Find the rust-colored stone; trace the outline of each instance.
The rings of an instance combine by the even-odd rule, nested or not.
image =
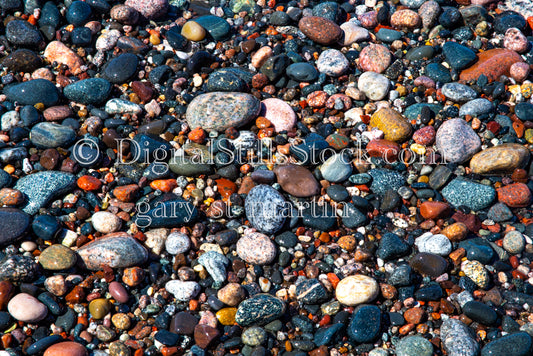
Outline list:
[[[503,75],[510,76],[510,68],[514,63],[523,61],[520,55],[514,51],[501,48],[495,48],[478,54],[478,61],[472,66],[462,71],[460,75],[460,81],[466,81],[477,80],[481,74],[485,74],[490,81],[494,81],[499,79]]]

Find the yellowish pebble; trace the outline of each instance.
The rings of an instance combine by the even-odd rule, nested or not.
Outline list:
[[[201,26],[197,23],[193,21],[188,21],[182,28],[181,34],[186,38],[189,40],[194,41],[200,41],[204,39],[206,35],[206,30]]]
[[[421,183],[428,183],[429,181],[429,177],[427,176],[421,176],[418,178],[418,182]]]
[[[216,317],[221,324],[226,326],[230,326],[235,324],[235,317],[237,310],[237,308],[223,308],[216,313]]]
[[[426,149],[425,146],[418,144],[415,143],[411,145],[410,148],[412,151],[419,155],[423,155],[426,153]]]
[[[156,45],[160,44],[161,41],[160,40],[159,36],[156,34],[151,34],[150,37],[150,42],[152,45]]]

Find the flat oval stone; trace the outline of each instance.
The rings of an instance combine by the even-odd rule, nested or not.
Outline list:
[[[396,352],[397,356],[410,356],[414,355],[421,356],[429,356],[433,355],[433,347],[432,343],[428,340],[420,336],[416,335],[414,336],[408,336],[401,339],[396,346]]]
[[[457,83],[447,83],[443,85],[441,90],[444,95],[449,99],[456,102],[464,102],[475,99],[477,95],[476,91],[469,87],[463,84]]]
[[[33,51],[26,49],[18,49],[11,53],[6,57],[2,61],[2,65],[8,68],[8,70],[15,72],[26,72],[30,73],[42,66],[42,61],[40,57]]]
[[[239,127],[245,125],[258,116],[261,109],[260,101],[252,95],[241,93],[212,92],[200,95],[194,98],[187,108],[186,119],[191,128],[196,128],[200,127],[206,130],[223,131],[230,127]]]
[[[309,63],[301,62],[299,63],[294,63],[288,66],[286,70],[287,75],[292,79],[302,82],[310,82],[314,81],[318,78],[319,74],[316,68]]]
[[[454,206],[456,207],[464,205],[474,211],[478,211],[488,207],[496,197],[496,192],[493,187],[478,183],[464,178],[458,177],[453,180],[442,190],[442,194],[445,199]]]
[[[373,114],[370,121],[370,126],[375,127],[382,131],[386,140],[397,142],[402,142],[408,139],[412,131],[411,124],[399,113],[393,109],[389,108],[382,108]]]
[[[467,69],[463,70],[460,75],[460,80],[465,82],[475,80],[477,80],[482,73],[491,81],[496,81],[503,75],[510,76],[510,68],[514,63],[523,61],[522,57],[517,53],[513,51],[501,48],[495,48],[482,52],[477,55],[478,59],[476,63]]]
[[[269,294],[257,294],[250,298],[243,301],[239,306],[234,320],[241,326],[248,326],[254,324],[263,325],[275,320],[282,316],[285,312],[285,303],[281,300]]]
[[[388,48],[382,45],[372,43],[364,48],[361,52],[359,56],[359,65],[363,71],[370,71],[378,73],[383,73],[389,66],[392,60],[392,57]]]
[[[446,260],[442,257],[434,254],[428,253],[419,253],[412,258],[409,263],[412,268],[416,271],[424,275],[427,275],[431,277],[437,277],[441,275],[445,272],[447,265]]]
[[[303,166],[290,164],[289,165],[279,166],[275,167],[273,171],[276,175],[277,181],[281,186],[284,191],[296,197],[309,197],[320,193],[320,185],[312,173]]]
[[[448,162],[461,163],[471,158],[481,147],[481,141],[479,137],[469,125],[463,119],[452,119],[444,122],[438,129],[436,137],[436,145],[443,158]]]
[[[123,232],[110,234],[89,243],[83,246],[78,250],[78,254],[84,263],[86,268],[93,270],[101,270],[104,265],[113,268],[123,268],[140,265],[146,261],[148,257],[148,253],[145,248],[141,245],[131,236]]]
[[[47,270],[58,271],[68,269],[74,266],[76,262],[76,254],[69,248],[59,244],[55,244],[46,248],[39,256],[39,262],[43,268]]]
[[[352,341],[359,343],[368,343],[374,340],[378,337],[381,327],[381,311],[376,305],[363,305],[356,309],[348,326],[347,334]]]
[[[54,84],[48,80],[44,79],[36,79],[21,83],[8,86],[9,87],[4,88],[4,93],[10,101],[15,101],[23,105],[34,105],[38,103],[42,103],[46,106],[52,106],[58,103],[59,98],[58,91]]]
[[[30,140],[36,147],[43,148],[47,148],[68,147],[76,138],[76,132],[72,128],[54,123],[48,122],[43,122],[35,125],[30,132]]]
[[[359,77],[357,85],[358,87],[366,96],[368,98],[375,101],[381,100],[386,97],[389,92],[390,80],[386,77],[378,73],[370,71],[365,72]]]
[[[470,167],[475,174],[509,174],[518,168],[523,168],[528,161],[530,155],[529,150],[520,144],[504,143],[504,144],[488,148],[474,155],[470,161]]]
[[[342,36],[342,31],[340,27],[334,22],[325,18],[316,16],[308,16],[302,18],[299,22],[298,26],[300,30],[310,39],[315,42],[324,45],[329,45],[334,43],[340,40]]]
[[[467,115],[474,117],[481,116],[479,115],[487,114],[493,110],[493,103],[485,98],[478,98],[469,101],[461,106],[459,113],[459,116],[463,117]]]
[[[239,257],[248,263],[258,265],[270,264],[274,259],[276,255],[276,249],[275,245],[268,236],[260,233],[251,233],[240,238],[236,245],[236,250]]]
[[[124,53],[113,59],[106,64],[103,70],[103,77],[108,80],[112,83],[120,84],[125,82],[132,78],[135,74],[137,72],[138,58],[137,56],[131,53]]]
[[[76,180],[75,176],[69,173],[56,171],[47,171],[31,174],[20,178],[15,185],[14,188],[24,194],[26,198],[26,202],[22,209],[25,212],[31,215],[36,214],[40,208],[44,206],[54,198],[68,191],[75,186]]]
[[[61,342],[48,347],[44,353],[44,356],[87,356],[88,354],[87,350],[84,346],[79,343],[71,341],[64,341],[66,342]]]
[[[37,28],[28,22],[21,20],[13,20],[6,24],[5,31],[6,37],[8,41],[15,45],[27,47],[35,47],[43,41],[43,37]]]
[[[264,117],[271,122],[277,132],[286,131],[291,131],[295,124],[296,124],[297,118],[296,114],[289,104],[284,101],[280,99],[274,98],[267,98],[261,102],[261,110],[260,115]]]
[[[22,211],[18,209],[12,208],[0,208],[0,230],[2,233],[0,236],[0,245],[5,245],[10,244],[15,241],[23,235],[28,228],[30,223],[30,216]]]
[[[283,196],[276,190],[270,186],[266,185],[258,185],[251,189],[246,197],[245,204],[246,217],[250,221],[251,225],[260,231],[270,234],[274,233],[280,229],[284,224],[288,206]]]
[[[443,45],[442,49],[447,61],[453,69],[460,70],[464,69],[472,64],[478,59],[475,54],[471,49],[467,47],[452,41],[448,41]]]
[[[24,293],[19,293],[10,300],[8,304],[8,310],[12,317],[20,321],[28,323],[35,323],[42,320],[47,316],[48,312],[47,307],[36,298],[28,294]]]
[[[209,92],[237,92],[246,91],[246,82],[237,75],[229,71],[220,70],[210,74],[206,87]]]
[[[88,105],[99,105],[106,101],[107,98],[111,92],[111,84],[108,80],[101,78],[90,78],[75,82],[66,86],[63,91],[64,95],[70,100]]]
[[[231,27],[227,21],[223,18],[217,16],[209,15],[205,15],[207,16],[202,16],[193,20],[199,24],[205,29],[206,29],[209,34],[213,39],[217,41],[222,40],[230,33]]]
[[[482,324],[490,326],[496,324],[498,316],[495,310],[489,306],[481,302],[475,301],[470,301],[465,304],[462,308],[463,313],[468,317],[473,320]]]
[[[335,292],[337,300],[344,305],[352,306],[372,302],[379,294],[379,286],[375,279],[368,276],[358,274],[356,275],[349,276],[341,280],[337,285]]]
[[[108,288],[111,295],[114,299],[120,303],[126,303],[129,299],[128,293],[122,284],[116,281],[114,281],[110,283]]]
[[[486,344],[481,351],[481,356],[494,356],[498,355],[519,356],[526,356],[531,354],[532,341],[531,337],[528,333],[524,332],[519,332],[512,334],[506,335],[499,338]]]

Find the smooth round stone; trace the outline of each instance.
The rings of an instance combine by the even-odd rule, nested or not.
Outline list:
[[[175,255],[187,252],[191,248],[191,243],[189,238],[186,234],[179,232],[170,233],[165,241],[165,247],[167,252],[173,255]]]
[[[442,49],[447,61],[453,69],[460,70],[468,67],[474,63],[477,59],[476,53],[469,48],[465,46],[459,44],[455,42],[449,41],[443,45]]]
[[[498,355],[519,356],[526,356],[531,354],[532,340],[531,336],[525,332],[519,332],[503,336],[497,339],[486,344],[481,351],[481,356],[494,356]]]
[[[59,244],[55,244],[46,248],[39,256],[39,263],[47,270],[58,271],[68,269],[74,266],[76,262],[76,254],[71,249]]]
[[[75,26],[80,26],[86,23],[90,17],[92,12],[90,5],[83,1],[73,1],[67,10],[66,17],[67,21]]]
[[[508,252],[512,254],[519,254],[524,250],[525,246],[525,240],[523,234],[518,231],[514,230],[508,232],[504,237],[502,247]]]
[[[505,204],[501,203],[495,203],[489,210],[487,217],[492,220],[496,222],[501,222],[506,221],[512,219],[514,215],[513,214],[511,210]]]
[[[364,28],[359,26],[354,22],[349,21],[342,24],[340,27],[343,30],[344,34],[342,45],[345,46],[349,46],[356,42],[360,42],[363,41],[368,40],[370,35],[368,30]]]
[[[289,24],[291,20],[291,19],[287,13],[282,11],[275,11],[270,17],[270,24],[277,26],[285,26]]]
[[[193,20],[202,26],[210,35],[213,39],[218,41],[223,39],[231,32],[231,27],[227,21],[223,18],[216,16],[210,15],[202,16]]]
[[[112,268],[124,268],[143,264],[148,258],[148,253],[144,247],[140,244],[134,238],[123,232],[119,232],[105,236],[99,239],[93,241],[85,245],[77,251],[79,256],[83,260],[85,267],[91,270],[101,270],[105,264]]]
[[[165,15],[169,6],[168,0],[127,0],[124,4],[133,8],[146,18],[150,20],[157,19]]]
[[[265,233],[271,234],[281,229],[285,221],[287,213],[287,206],[284,197],[276,190],[270,186],[266,185],[258,185],[250,190],[245,201],[245,209],[247,218],[253,227]]]
[[[331,21],[336,22],[339,12],[339,6],[336,2],[326,1],[327,2],[323,2],[319,3],[313,7],[313,13],[312,11],[313,16],[315,16],[322,17]]]
[[[363,275],[358,274],[356,275],[348,276],[340,281],[337,286],[335,292],[337,300],[344,305],[352,306],[372,302],[379,294],[379,285],[373,278]]]
[[[35,125],[30,132],[30,140],[36,147],[43,148],[49,148],[66,147],[73,143],[76,138],[76,132],[70,127],[48,122],[43,122]]]
[[[306,304],[316,304],[327,299],[328,295],[326,289],[322,285],[317,279],[309,279],[300,282],[296,284],[296,295],[298,300]]]
[[[92,300],[89,304],[89,311],[93,318],[98,320],[103,318],[109,313],[111,309],[111,305],[107,299],[103,298],[99,298]]]
[[[475,338],[473,337],[469,327],[459,320],[451,318],[447,318],[441,325],[441,338],[445,349],[450,356],[457,356],[461,355],[470,356],[474,356],[479,354],[479,345]]]
[[[349,62],[346,58],[343,53],[338,50],[334,49],[329,49],[322,52],[319,57],[316,63],[317,68],[319,72],[330,76],[337,77],[343,74],[349,67]]]
[[[257,117],[261,109],[261,104],[259,100],[251,95],[243,93],[235,93],[216,92],[198,95],[189,105],[186,114],[186,119],[192,129],[200,127],[206,130],[223,131],[229,127],[233,127],[237,128],[246,124]]]
[[[8,68],[8,70],[15,72],[26,72],[30,73],[42,66],[42,61],[40,57],[33,51],[26,49],[19,49],[12,52],[6,57],[1,61],[2,65]]]
[[[5,34],[8,41],[15,45],[26,47],[35,47],[43,41],[43,37],[37,28],[28,22],[21,20],[13,20],[6,24],[5,30]]]
[[[340,27],[334,22],[325,18],[317,16],[308,16],[302,18],[299,22],[298,26],[301,31],[310,39],[315,42],[322,45],[330,45],[339,41],[342,37],[342,31]]]
[[[115,20],[122,23],[130,25],[136,24],[139,18],[139,13],[134,9],[128,6],[121,4],[117,4],[111,8],[110,13],[110,17]]]
[[[528,48],[529,43],[526,37],[519,29],[515,28],[510,28],[505,32],[504,43],[504,47],[510,50],[517,51],[515,52],[521,53],[525,52]]]
[[[461,264],[461,269],[467,277],[468,277],[480,288],[485,289],[489,285],[490,277],[488,271],[485,269],[483,264],[478,261],[466,261]]]
[[[57,89],[53,83],[45,79],[36,79],[8,86],[4,88],[4,93],[10,101],[17,102],[23,105],[34,105],[40,103],[44,104],[46,106],[52,106],[58,103],[59,97]]]
[[[379,335],[382,320],[381,311],[376,305],[364,305],[357,308],[354,312],[348,328],[347,333],[350,339],[351,340],[357,343],[369,343],[376,339]]]
[[[275,128],[276,132],[287,131],[292,130],[297,120],[296,114],[289,104],[282,100],[275,98],[269,98],[261,101],[261,110],[260,115],[264,117],[270,121]]]
[[[438,63],[431,63],[426,66],[426,72],[425,72],[427,76],[428,77],[436,82],[447,83],[452,81],[451,75],[449,69],[443,66],[442,64]]]
[[[121,220],[119,217],[112,213],[103,211],[95,212],[91,218],[92,226],[99,232],[106,234],[118,231],[122,225]]]
[[[433,356],[433,346],[430,341],[420,336],[417,335],[413,336],[408,336],[401,339],[396,346],[396,356],[410,356],[414,355],[421,356]]]
[[[376,256],[381,259],[386,260],[390,260],[407,255],[409,253],[410,249],[409,245],[401,238],[397,235],[393,233],[385,233],[379,242],[379,247],[376,252]]]
[[[196,296],[200,292],[201,288],[197,282],[191,281],[172,280],[166,283],[165,288],[169,293],[173,294],[176,299],[180,301],[188,301]]]
[[[48,312],[47,307],[36,298],[28,294],[24,293],[19,293],[10,300],[7,307],[9,312],[13,318],[20,321],[28,323],[34,323],[38,322],[42,320],[47,316]]]
[[[359,56],[359,64],[360,68],[364,71],[370,71],[378,73],[384,72],[389,66],[391,64],[392,58],[391,54],[388,48],[382,45],[376,44],[371,44],[365,47],[364,47]]]
[[[520,144],[506,143],[501,145],[490,147],[474,155],[470,161],[470,167],[475,174],[511,174],[515,169],[524,167],[528,160],[530,155],[529,150]]]
[[[314,66],[309,63],[303,62],[298,63],[294,63],[288,66],[286,70],[287,75],[292,79],[302,82],[312,82],[318,79],[319,74],[317,70]]]
[[[463,178],[458,177],[453,180],[442,190],[442,194],[445,199],[454,206],[456,207],[464,205],[474,211],[478,211],[487,208],[494,200],[496,196],[496,192],[493,187],[485,185]]]
[[[21,192],[27,197],[27,201],[22,210],[31,215],[36,214],[40,208],[44,206],[54,198],[70,190],[75,184],[76,180],[74,175],[65,172],[51,171],[46,171],[27,175],[19,179],[13,188]]]
[[[206,87],[208,91],[213,92],[234,92],[245,91],[246,86],[246,82],[240,78],[234,73],[227,71],[223,70],[219,70],[210,74]]]
[[[205,38],[207,33],[205,29],[200,25],[196,22],[192,21],[189,21],[183,25],[181,32],[181,35],[191,41],[201,41]]]
[[[443,85],[441,90],[444,95],[449,99],[456,102],[464,102],[475,99],[477,97],[477,93],[472,89],[466,85],[458,83],[447,83]]]
[[[252,233],[243,236],[237,241],[236,250],[239,257],[248,263],[258,265],[270,264],[276,256],[276,247],[269,237],[260,233]]]
[[[336,183],[345,181],[352,173],[352,167],[349,159],[341,154],[335,154],[323,163],[320,168],[320,171],[324,179],[328,180],[330,182],[334,182]]]
[[[400,29],[413,29],[421,26],[421,19],[419,14],[413,10],[407,9],[402,9],[394,12],[390,18],[390,22],[393,27]]]
[[[444,122],[438,129],[436,137],[436,145],[444,160],[454,163],[461,163],[466,161],[472,157],[481,147],[481,141],[479,137],[469,125],[467,122],[461,119],[451,119]]]
[[[243,344],[250,346],[257,346],[262,344],[267,339],[267,335],[266,331],[262,328],[258,327],[251,327],[247,329],[242,333],[241,337]]]
[[[463,313],[468,317],[473,320],[482,324],[490,326],[496,324],[498,317],[494,309],[483,303],[476,301],[471,301],[467,303],[462,307]]]
[[[237,306],[240,302],[246,298],[245,289],[237,283],[229,283],[218,291],[217,296],[218,299],[225,304],[231,306]]]
[[[194,316],[188,312],[179,312],[175,314],[171,320],[170,325],[169,331],[177,334],[184,335],[192,335],[195,327],[198,323],[198,319]]]
[[[439,255],[444,256],[448,255],[452,250],[452,245],[450,241],[445,235],[439,234],[434,235],[428,232],[419,237],[415,240],[415,244],[420,252],[425,252]]]
[[[521,120],[525,121],[529,121],[533,120],[533,104],[532,104],[528,102],[520,102],[522,103],[518,103],[515,107],[515,113],[517,117]]]
[[[290,164],[288,165],[278,166],[273,170],[277,177],[277,181],[281,186],[284,191],[296,197],[310,197],[319,194],[320,190],[320,185],[311,172],[301,165],[296,165]]]
[[[253,324],[260,325],[264,325],[277,319],[285,313],[285,303],[280,299],[269,294],[257,294],[243,301],[239,306],[234,320],[241,326],[248,326]]]
[[[372,100],[377,101],[381,100],[386,97],[389,91],[390,83],[389,79],[379,73],[368,71],[359,76],[357,87],[366,95],[366,97]]]
[[[467,115],[474,117],[489,113],[493,110],[493,103],[485,98],[478,98],[467,102],[461,107],[459,112],[459,116],[463,117]]]
[[[24,233],[28,229],[30,222],[30,216],[22,211],[18,209],[12,208],[0,208],[0,230],[2,233],[0,236],[0,245],[6,245],[11,243],[19,239]]]
[[[512,11],[505,11],[496,16],[493,25],[496,32],[503,34],[510,28],[516,28],[523,31],[526,25],[526,21],[524,17],[520,14],[516,12]]]
[[[114,58],[105,65],[103,72],[103,77],[108,80],[112,83],[119,84],[126,82],[134,76],[137,70],[138,62],[137,56],[131,53],[124,53]]]
[[[108,288],[111,295],[114,299],[120,303],[127,303],[129,297],[128,293],[125,288],[122,284],[116,281],[114,281],[110,283]]]
[[[334,201],[339,202],[347,200],[350,196],[350,194],[344,186],[336,184],[338,185],[330,185],[326,190],[327,195]]]
[[[411,124],[399,113],[393,109],[389,108],[382,108],[373,114],[370,121],[370,126],[378,129],[382,131],[386,140],[397,142],[403,142],[410,137],[412,130]]]
[[[69,100],[88,105],[98,105],[104,103],[111,92],[111,84],[108,80],[101,78],[89,78],[68,85],[64,88],[63,93]]]
[[[66,342],[61,342],[48,347],[44,353],[44,356],[87,356],[88,354],[87,349],[82,345],[76,342],[70,341],[64,341]]]
[[[395,41],[400,39],[402,35],[401,32],[394,30],[383,28],[381,29],[380,29],[376,35],[377,38],[382,41],[385,42],[391,43]]]
[[[442,257],[434,254],[428,253],[419,253],[412,258],[409,263],[412,268],[419,273],[423,275],[427,275],[431,277],[437,277],[443,274],[446,270],[447,264],[446,260]]]

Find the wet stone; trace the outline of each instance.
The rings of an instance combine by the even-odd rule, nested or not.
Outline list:
[[[51,82],[45,79],[36,79],[33,80],[9,86],[4,89],[4,94],[6,94],[8,99],[9,100],[17,102],[23,105],[34,105],[38,103],[42,103],[46,106],[53,106],[58,102],[59,96],[55,85]]]
[[[327,299],[328,295],[326,289],[322,285],[317,279],[308,279],[296,284],[296,291],[297,299],[302,302],[306,304],[316,304]]]
[[[74,252],[70,249],[62,245],[55,244],[49,247],[44,250],[39,257],[39,262],[45,270],[51,270],[55,271],[68,269],[74,266],[76,262],[76,256]]]
[[[409,263],[412,268],[419,273],[433,277],[437,277],[443,274],[447,267],[447,263],[445,259],[440,256],[434,254],[428,253],[419,253],[411,259]]]
[[[338,25],[332,21],[322,17],[314,16],[309,16],[301,19],[298,26],[301,31],[309,38],[315,42],[319,44],[325,45],[329,45],[336,42],[340,39],[342,35],[342,31]]]
[[[442,191],[442,195],[447,201],[456,207],[461,206],[466,206],[472,210],[477,211],[481,210],[489,206],[496,197],[496,191],[490,186],[485,185],[463,178],[454,178]]]
[[[102,78],[91,78],[89,79],[85,79],[71,84],[65,87],[63,92],[66,97],[70,100],[84,104],[91,104],[95,105],[104,103],[111,91],[111,86],[110,82]]]
[[[251,189],[245,200],[245,205],[246,215],[252,225],[259,230],[266,233],[274,233],[282,227],[285,221],[285,217],[287,214],[287,203],[281,194],[272,187],[265,185],[259,185]]]
[[[451,119],[441,125],[437,132],[436,139],[436,144],[439,151],[444,159],[450,162],[461,163],[472,157],[481,147],[481,141],[479,137],[465,121],[461,119]]]
[[[255,324],[262,325],[266,324],[281,317],[285,311],[285,304],[279,299],[268,294],[258,294],[242,302],[239,306],[235,319],[238,324],[242,326],[247,326]]]

